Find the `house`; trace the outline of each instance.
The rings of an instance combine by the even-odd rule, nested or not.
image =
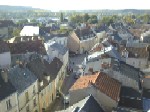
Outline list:
[[[0,41],[0,69],[7,68],[9,68],[11,64],[11,56],[9,48],[6,42],[5,42],[1,40]]]
[[[8,78],[16,89],[17,91],[17,96],[18,102],[19,112],[28,112],[33,111],[37,112],[39,111],[38,98],[38,81],[37,79],[31,71],[28,71],[30,70],[26,68],[26,64],[20,63],[20,64],[15,66],[15,67],[10,69],[8,74]]]
[[[37,26],[24,26],[20,33],[20,36],[38,36],[39,34],[39,27]]]
[[[91,75],[86,75],[79,78],[73,85],[69,91],[70,97],[70,105],[79,101],[90,94],[94,95],[93,96],[99,104],[104,110],[104,111],[111,112],[111,111],[113,107],[117,107],[119,99],[120,91],[121,87],[121,83],[120,83],[116,80],[112,78],[106,74],[102,72],[96,72]]]
[[[77,29],[70,33],[70,35],[68,39],[68,45],[69,51],[71,51],[75,53],[80,54],[90,51],[91,49],[95,44],[100,42],[102,37],[105,35],[105,31],[99,32],[102,33],[98,35],[100,36],[96,36],[96,34],[91,30],[87,28],[82,28],[84,29]]]
[[[75,104],[74,104],[66,109],[67,110],[56,111],[59,112],[71,112],[69,111],[74,112],[81,110],[79,111],[90,112],[104,112],[104,111],[100,106],[93,96],[91,95],[90,95],[86,97],[82,100]]]
[[[62,67],[63,63],[57,58],[55,58],[50,62],[48,62],[42,58],[38,57],[34,58],[36,59],[31,59],[29,63],[27,65],[28,67],[34,74],[38,79],[38,87],[39,97],[38,95],[39,99],[39,104],[40,112],[44,111],[48,107],[49,107],[56,98],[57,91],[59,91],[61,87],[62,83],[64,79],[64,76]]]
[[[18,107],[17,92],[16,88],[14,87],[8,78],[8,73],[7,69],[1,69],[0,72],[0,112],[19,112]]]
[[[122,86],[121,88],[120,97],[119,106],[121,107],[132,108],[137,110],[141,110],[142,112],[143,108],[142,97],[141,91],[138,91],[132,88],[133,87]]]
[[[52,34],[44,36],[45,41],[48,42],[54,41],[59,44],[64,45],[62,46],[67,47],[68,41],[68,35],[65,33],[61,34]]]
[[[13,32],[13,28],[15,25],[12,20],[0,20],[0,38],[6,38],[11,37],[11,32]]]
[[[142,78],[140,70],[136,68],[132,67],[134,66],[129,65],[122,61],[119,62],[117,59],[112,58],[111,66],[107,73],[108,73],[109,76],[117,80],[122,83],[123,86],[131,87],[138,91],[141,90],[141,85],[140,80],[141,76]]]
[[[147,48],[149,47],[147,46],[146,46],[141,43],[138,44],[140,45],[134,44],[135,46],[127,44],[129,47],[121,47],[119,48],[119,52],[122,58],[122,60],[123,60],[128,64],[134,66],[136,68],[144,69],[147,68],[148,64],[149,66],[149,52]]]
[[[84,71],[85,74],[91,74],[89,73],[99,71],[100,72],[103,68],[104,70],[104,64],[105,66],[108,65],[108,68],[111,63],[111,58],[108,56],[109,57],[105,56],[107,57],[102,57],[105,55],[101,55],[101,57],[92,59],[86,62],[86,65]]]
[[[52,58],[56,57],[60,59],[61,62],[62,60],[63,64],[63,68],[66,70],[69,63],[68,62],[69,59],[68,56],[69,58],[68,49],[62,45],[55,42],[52,43],[44,43],[48,56],[52,57]]]

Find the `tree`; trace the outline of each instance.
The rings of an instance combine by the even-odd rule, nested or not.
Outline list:
[[[88,23],[93,24],[99,23],[98,22],[98,20],[96,15],[94,15],[90,16],[90,18],[88,19]]]
[[[90,20],[90,15],[89,17],[88,13],[85,13],[83,16],[83,20],[84,22],[88,22],[89,18]]]
[[[135,24],[135,20],[131,18],[133,17],[130,16],[124,16],[124,21],[129,24],[131,25]]]
[[[63,22],[64,20],[63,13],[61,11],[60,16],[60,22]]]
[[[14,29],[12,35],[14,38],[16,36],[20,36],[21,29]]]

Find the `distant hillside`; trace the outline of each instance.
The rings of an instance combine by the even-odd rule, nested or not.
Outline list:
[[[5,12],[9,11],[8,12],[21,11],[25,11],[32,10],[36,10],[38,9],[27,6],[12,6],[4,5],[0,5],[0,11],[7,11]],[[40,10],[39,8],[38,10]]]

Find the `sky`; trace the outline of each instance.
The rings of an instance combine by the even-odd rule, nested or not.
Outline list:
[[[150,0],[0,0],[0,5],[4,5],[21,6],[32,6],[34,8],[48,9],[53,11],[66,10],[81,10],[98,9],[150,9]]]

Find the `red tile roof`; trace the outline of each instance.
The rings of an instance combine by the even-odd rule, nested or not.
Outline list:
[[[95,83],[96,80],[99,74],[99,72],[96,72],[98,73],[94,73],[93,75],[86,75],[79,78],[74,84],[71,88],[70,90],[74,90],[83,89],[89,86],[91,84],[89,82]]]
[[[88,75],[80,77],[74,84],[71,88],[70,90],[74,90],[83,89],[87,87],[92,84],[96,86],[95,87],[103,93],[105,94],[112,99],[116,101],[120,100],[119,99],[120,91],[121,87],[121,83],[120,83],[116,80],[110,77],[104,73],[100,72],[102,73],[97,72],[95,73],[91,74],[93,75]]]
[[[101,72],[98,76],[95,82],[95,86],[102,92],[114,100],[117,101],[119,100],[120,91],[121,87],[121,83],[120,83],[116,80],[110,77],[104,73]]]

